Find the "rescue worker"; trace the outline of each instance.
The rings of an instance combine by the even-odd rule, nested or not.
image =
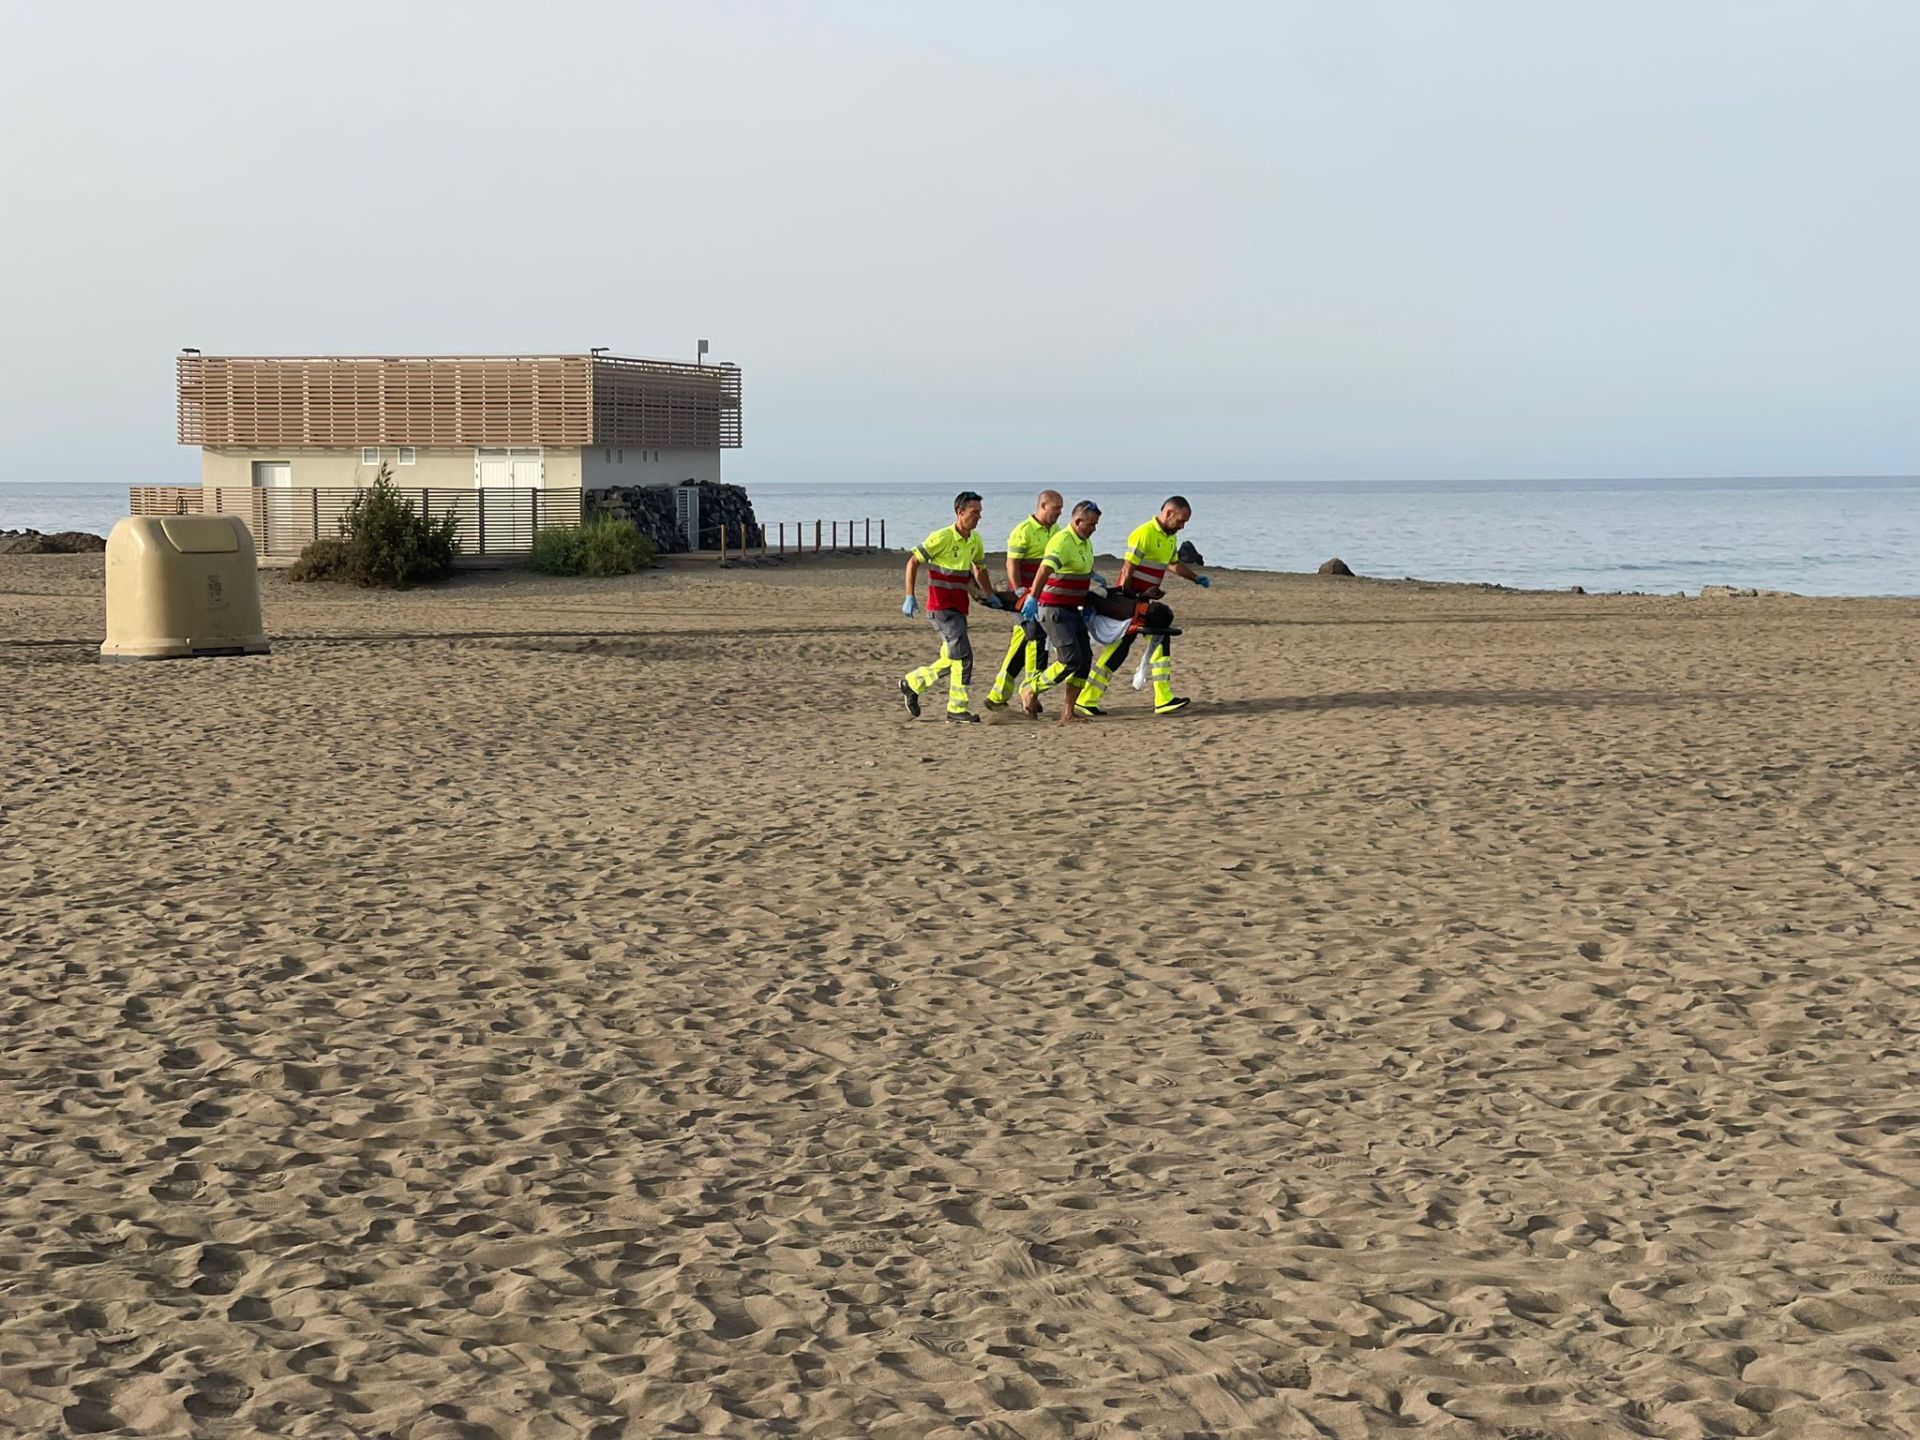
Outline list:
[[[1178,533],[1191,518],[1191,504],[1178,494],[1165,501],[1158,514],[1131,532],[1115,590],[1142,600],[1156,598],[1162,591],[1162,581],[1168,570],[1203,588],[1210,588],[1210,577],[1198,574],[1178,558]],[[1130,632],[1105,648],[1092,664],[1077,703],[1083,714],[1100,715],[1099,703],[1112,681],[1114,672],[1126,660],[1134,638]],[[1189,707],[1191,699],[1174,695],[1171,680],[1170,639],[1164,634],[1148,635],[1148,661],[1156,715],[1176,714]]]
[[[1033,512],[1010,533],[1006,549],[1006,571],[1016,611],[1024,605],[1026,593],[1038,571],[1049,542],[1056,533],[1064,501],[1059,492],[1050,489],[1039,493]],[[1003,711],[1022,674],[1039,675],[1046,667],[1048,659],[1044,632],[1038,622],[1017,617],[1008,649],[985,702],[988,712]]]
[[[954,524],[931,533],[911,552],[905,570],[902,615],[912,618],[918,607],[915,592],[917,574],[922,564],[928,569],[927,616],[942,641],[939,658],[909,673],[898,686],[909,717],[920,716],[920,696],[944,674],[948,677],[946,720],[959,723],[979,723],[980,717],[970,710],[968,689],[972,676],[972,654],[967,620],[974,585],[984,603],[995,609],[1002,608],[984,567],[985,547],[976,532],[983,510],[982,496],[967,490],[954,497]]]
[[[1069,695],[1061,713],[1061,723],[1073,723],[1081,719],[1076,702],[1093,658],[1084,610],[1091,584],[1094,558],[1090,538],[1099,524],[1100,508],[1089,499],[1076,503],[1069,524],[1052,536],[1021,611],[1023,618],[1040,621],[1054,660],[1044,672],[1030,676],[1028,686],[1022,690],[1022,702],[1030,716],[1039,714],[1039,695],[1053,686],[1065,683]]]

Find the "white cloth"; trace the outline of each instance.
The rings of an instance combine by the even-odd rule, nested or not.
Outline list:
[[[1131,622],[1131,618],[1115,619],[1090,611],[1086,615],[1090,633],[1095,645],[1103,647],[1109,645],[1119,640],[1125,633]]]

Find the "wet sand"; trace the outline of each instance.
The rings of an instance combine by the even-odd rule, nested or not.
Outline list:
[[[1885,1437],[1920,1433],[1920,602],[1579,597],[1224,573],[1211,593],[1180,586],[1176,682],[1194,711],[1160,720],[1127,688],[1095,725],[908,723],[893,686],[935,649],[929,627],[898,617],[895,561],[661,572],[599,584],[489,574],[398,597],[265,580],[271,658],[100,668],[100,557],[0,557],[0,1433],[449,1437],[788,1436]],[[975,643],[998,659],[1006,621],[981,616]]]

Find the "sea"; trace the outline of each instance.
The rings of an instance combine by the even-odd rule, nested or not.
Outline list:
[[[1705,585],[1771,588],[1818,596],[1920,595],[1920,476],[1692,479],[1345,482],[1234,480],[1182,481],[1194,515],[1185,532],[1209,565],[1300,572],[1337,556],[1360,575],[1558,589],[1578,585],[1591,592],[1696,593]],[[882,520],[889,545],[902,546],[951,521],[951,489],[907,482],[876,487],[754,481],[748,487],[761,522],[811,534],[815,520],[877,541]],[[83,530],[104,534],[126,509],[126,488],[114,484],[0,482],[0,529]],[[1164,485],[1113,481],[1067,499],[1095,498],[1104,511],[1096,548],[1111,550],[1166,497]],[[1030,508],[1037,483],[976,484],[985,501],[985,531],[992,549]]]

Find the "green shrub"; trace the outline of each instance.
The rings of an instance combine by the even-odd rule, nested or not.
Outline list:
[[[579,526],[546,527],[536,533],[530,565],[534,570],[551,575],[605,577],[628,574],[652,564],[654,556],[653,546],[632,521],[598,513]]]
[[[418,582],[444,580],[451,574],[458,549],[455,534],[457,519],[452,513],[432,520],[415,510],[413,503],[393,486],[387,466],[382,464],[371,487],[356,494],[340,524],[342,539],[346,546],[346,576],[360,586],[402,589]]]
[[[339,538],[319,538],[306,545],[286,574],[291,581],[344,581],[348,579],[349,552],[346,540]]]
[[[632,573],[653,564],[654,552],[651,543],[631,520],[598,514],[581,527],[585,540],[585,574],[596,577],[608,577]]]
[[[530,562],[531,568],[540,573],[562,576],[577,576],[584,572],[585,539],[583,526],[542,527],[535,533]]]

